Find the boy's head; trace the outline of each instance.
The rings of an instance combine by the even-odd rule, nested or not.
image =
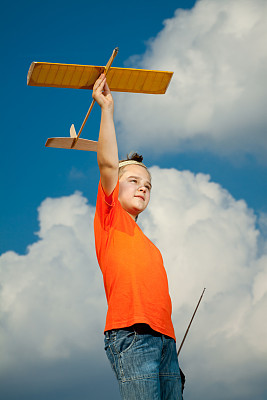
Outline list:
[[[119,166],[119,179],[120,183],[119,190],[119,200],[123,208],[130,214],[132,218],[136,220],[137,216],[146,208],[150,199],[151,183],[151,176],[146,166],[142,163],[143,157],[135,152],[125,160],[120,161]]]

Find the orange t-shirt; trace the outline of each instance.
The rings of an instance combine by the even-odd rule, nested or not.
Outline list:
[[[157,248],[144,234],[136,223],[122,207],[118,199],[119,187],[119,181],[110,197],[106,197],[100,182],[98,191],[94,224],[96,253],[103,277],[108,306],[105,330],[117,329],[130,326],[136,323],[146,323],[156,331],[176,339],[171,318],[172,306],[168,288],[168,281],[161,254]]]

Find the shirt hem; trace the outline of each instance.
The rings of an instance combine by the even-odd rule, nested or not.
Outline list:
[[[111,324],[106,324],[104,331],[104,333],[107,331],[115,329],[119,329],[126,328],[138,323],[144,323],[149,325],[155,331],[172,338],[176,341],[175,333],[174,332],[174,328],[170,331],[165,328],[162,327],[157,325],[145,318],[139,318],[135,319],[116,323],[117,322],[115,322]]]

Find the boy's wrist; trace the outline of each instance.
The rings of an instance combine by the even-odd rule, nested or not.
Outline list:
[[[102,116],[103,115],[112,116],[113,118],[114,108],[113,106],[103,106],[105,107],[101,107]]]

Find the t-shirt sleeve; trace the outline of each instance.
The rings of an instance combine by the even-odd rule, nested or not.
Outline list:
[[[112,193],[108,196],[106,195],[104,191],[100,180],[98,188],[97,200],[96,205],[96,216],[98,219],[103,229],[108,230],[112,224],[113,221],[115,217],[115,211],[118,204],[119,184],[119,179]]]

